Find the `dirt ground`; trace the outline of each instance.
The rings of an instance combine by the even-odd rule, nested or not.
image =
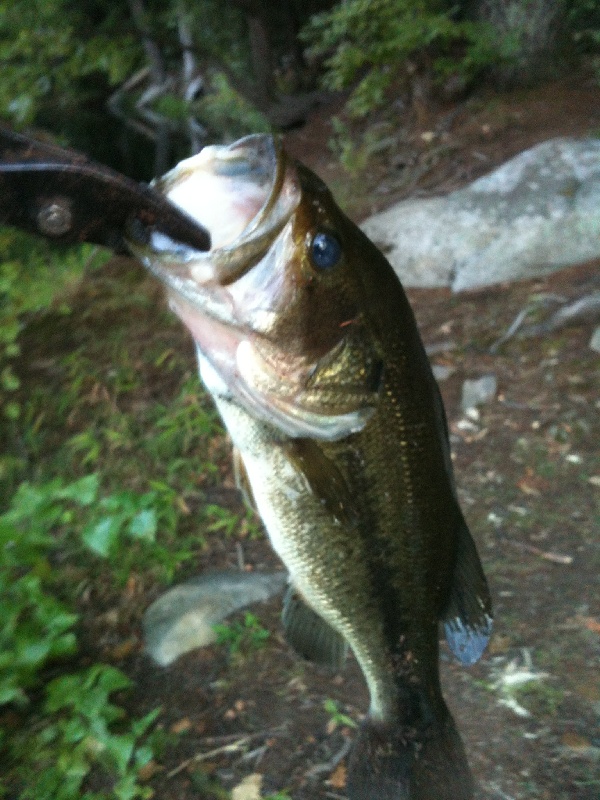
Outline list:
[[[593,800],[600,797],[600,605],[598,524],[600,520],[600,357],[588,347],[595,323],[583,321],[537,338],[513,337],[494,352],[489,350],[521,310],[537,298],[556,295],[570,300],[600,289],[599,264],[590,264],[543,279],[456,296],[444,290],[409,290],[424,342],[432,348],[432,362],[452,370],[441,386],[448,415],[461,502],[484,563],[494,599],[495,631],[489,648],[479,663],[468,670],[454,662],[443,644],[442,671],[446,697],[463,737],[482,800]],[[326,700],[336,701],[339,712],[358,721],[368,706],[367,688],[352,656],[341,674],[333,675],[299,660],[282,640],[279,599],[254,609],[271,634],[265,647],[230,661],[225,647],[214,645],[184,656],[167,669],[155,666],[137,645],[114,659],[136,682],[127,706],[136,716],[160,705],[163,730],[182,734],[146,774],[159,800],[219,798],[253,774],[264,796],[286,790],[293,800],[344,799],[346,745],[354,734],[344,719],[323,708]],[[353,178],[343,174],[327,147],[332,107],[317,110],[306,127],[287,135],[288,148],[321,174],[357,218],[402,197],[444,192],[470,181],[532,144],[560,135],[600,135],[600,88],[580,75],[538,89],[501,96],[484,95],[418,118],[407,112],[385,147],[374,155],[368,174]],[[197,570],[237,566],[241,547],[245,564],[258,571],[280,568],[265,540],[228,540],[205,552]],[[459,408],[463,380],[488,374],[497,376],[497,396],[468,418]],[[153,596],[135,598],[139,614],[121,638],[141,640],[140,615]],[[104,634],[90,619],[90,655]],[[240,503],[229,488],[218,502]],[[182,330],[180,345],[192,351]]]

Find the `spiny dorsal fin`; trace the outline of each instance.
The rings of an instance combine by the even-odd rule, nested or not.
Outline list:
[[[491,600],[487,583],[474,542],[464,520],[462,520],[458,538],[458,548],[452,588],[448,604],[442,616],[447,642],[454,655],[464,664],[469,665],[474,664],[481,656],[491,635],[492,623]]]
[[[348,646],[343,637],[318,615],[313,609],[309,607],[294,587],[290,586],[285,596],[283,605],[282,616],[286,639],[296,652],[303,657],[313,662],[339,671],[344,663],[347,654]]]

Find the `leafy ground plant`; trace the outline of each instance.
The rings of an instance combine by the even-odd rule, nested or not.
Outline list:
[[[85,800],[131,800],[135,798],[150,798],[151,790],[138,784],[138,773],[153,757],[152,745],[139,742],[161,711],[157,709],[142,718],[124,725],[125,710],[109,701],[110,695],[128,688],[132,683],[119,669],[98,663],[87,670],[60,677],[50,682],[46,688],[46,700],[44,705],[45,723],[36,736],[16,743],[13,748],[22,760],[17,772],[25,784],[19,800],[72,800],[79,797],[85,782],[94,768],[100,770],[111,787],[108,791],[85,792]]]
[[[111,790],[85,793],[86,800],[126,800],[149,797],[148,790],[138,783],[138,772],[153,757],[152,747],[140,741],[159,713],[157,709],[138,720],[126,721],[126,711],[108,700],[112,694],[127,689],[131,682],[121,671],[111,666],[100,664],[54,678],[43,686],[47,668],[65,658],[74,656],[77,650],[75,627],[77,616],[59,584],[52,568],[59,530],[74,524],[82,510],[94,503],[98,488],[98,476],[90,475],[68,484],[58,479],[37,486],[23,482],[15,494],[7,511],[0,516],[0,592],[3,608],[0,624],[0,710],[20,709],[16,724],[10,714],[1,718],[14,721],[8,726],[0,724],[0,754],[7,757],[10,766],[0,784],[0,797],[7,793],[22,800],[79,800],[84,784],[94,770],[100,769]]]
[[[235,621],[229,624],[219,624],[214,626],[217,636],[217,643],[228,646],[231,658],[239,657],[264,647],[270,635],[269,631],[264,628],[256,615],[246,612],[242,621]]]
[[[77,618],[68,604],[58,599],[53,592],[53,578],[49,557],[55,542],[52,534],[55,528],[73,518],[75,507],[88,505],[96,495],[96,476],[89,476],[66,486],[58,479],[39,486],[23,483],[12,500],[11,506],[0,518],[0,593],[2,597],[3,611],[0,626],[0,703],[16,702],[23,705],[27,702],[26,689],[35,684],[40,672],[49,660],[74,653],[76,646],[75,636],[72,630]]]

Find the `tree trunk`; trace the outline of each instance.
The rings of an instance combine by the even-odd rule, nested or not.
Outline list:
[[[264,110],[274,98],[276,94],[274,75],[274,68],[272,54],[267,27],[263,17],[249,14],[247,18],[253,70],[256,84],[256,91],[259,104]]]
[[[163,85],[166,79],[166,71],[161,51],[158,45],[152,37],[145,10],[143,4],[143,0],[129,0],[129,5],[133,21],[135,26],[141,35],[143,46],[151,68],[153,83]]]
[[[476,17],[481,21],[489,23],[494,30],[498,41],[506,43],[512,51],[512,58],[494,69],[495,75],[500,85],[504,88],[521,85],[526,85],[549,76],[556,68],[556,52],[564,21],[565,7],[563,0],[478,0],[476,8]]]

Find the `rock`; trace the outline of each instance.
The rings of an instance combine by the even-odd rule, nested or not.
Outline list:
[[[600,326],[595,328],[589,343],[589,347],[596,352],[600,353]]]
[[[237,785],[233,788],[231,796],[232,800],[261,800],[262,795],[261,792],[263,777],[260,773],[254,773],[247,776]]]
[[[443,381],[449,378],[455,371],[454,367],[438,364],[434,364],[432,367],[433,374],[437,381]]]
[[[497,379],[495,375],[489,374],[476,379],[467,380],[463,383],[462,392],[461,408],[465,412],[485,403],[495,396],[497,389]]]
[[[268,599],[275,594],[282,593],[287,583],[287,573],[215,572],[205,574],[174,587],[156,600],[146,611],[143,618],[143,628],[146,652],[161,666],[167,666],[184,653],[213,642],[217,639],[213,626],[223,621],[228,615],[245,606]]]
[[[600,140],[561,138],[547,141],[518,155],[490,174],[444,197],[404,201],[366,220],[362,226],[363,230],[386,254],[405,286],[451,286],[454,291],[467,290],[501,282],[529,278],[600,257]]]

